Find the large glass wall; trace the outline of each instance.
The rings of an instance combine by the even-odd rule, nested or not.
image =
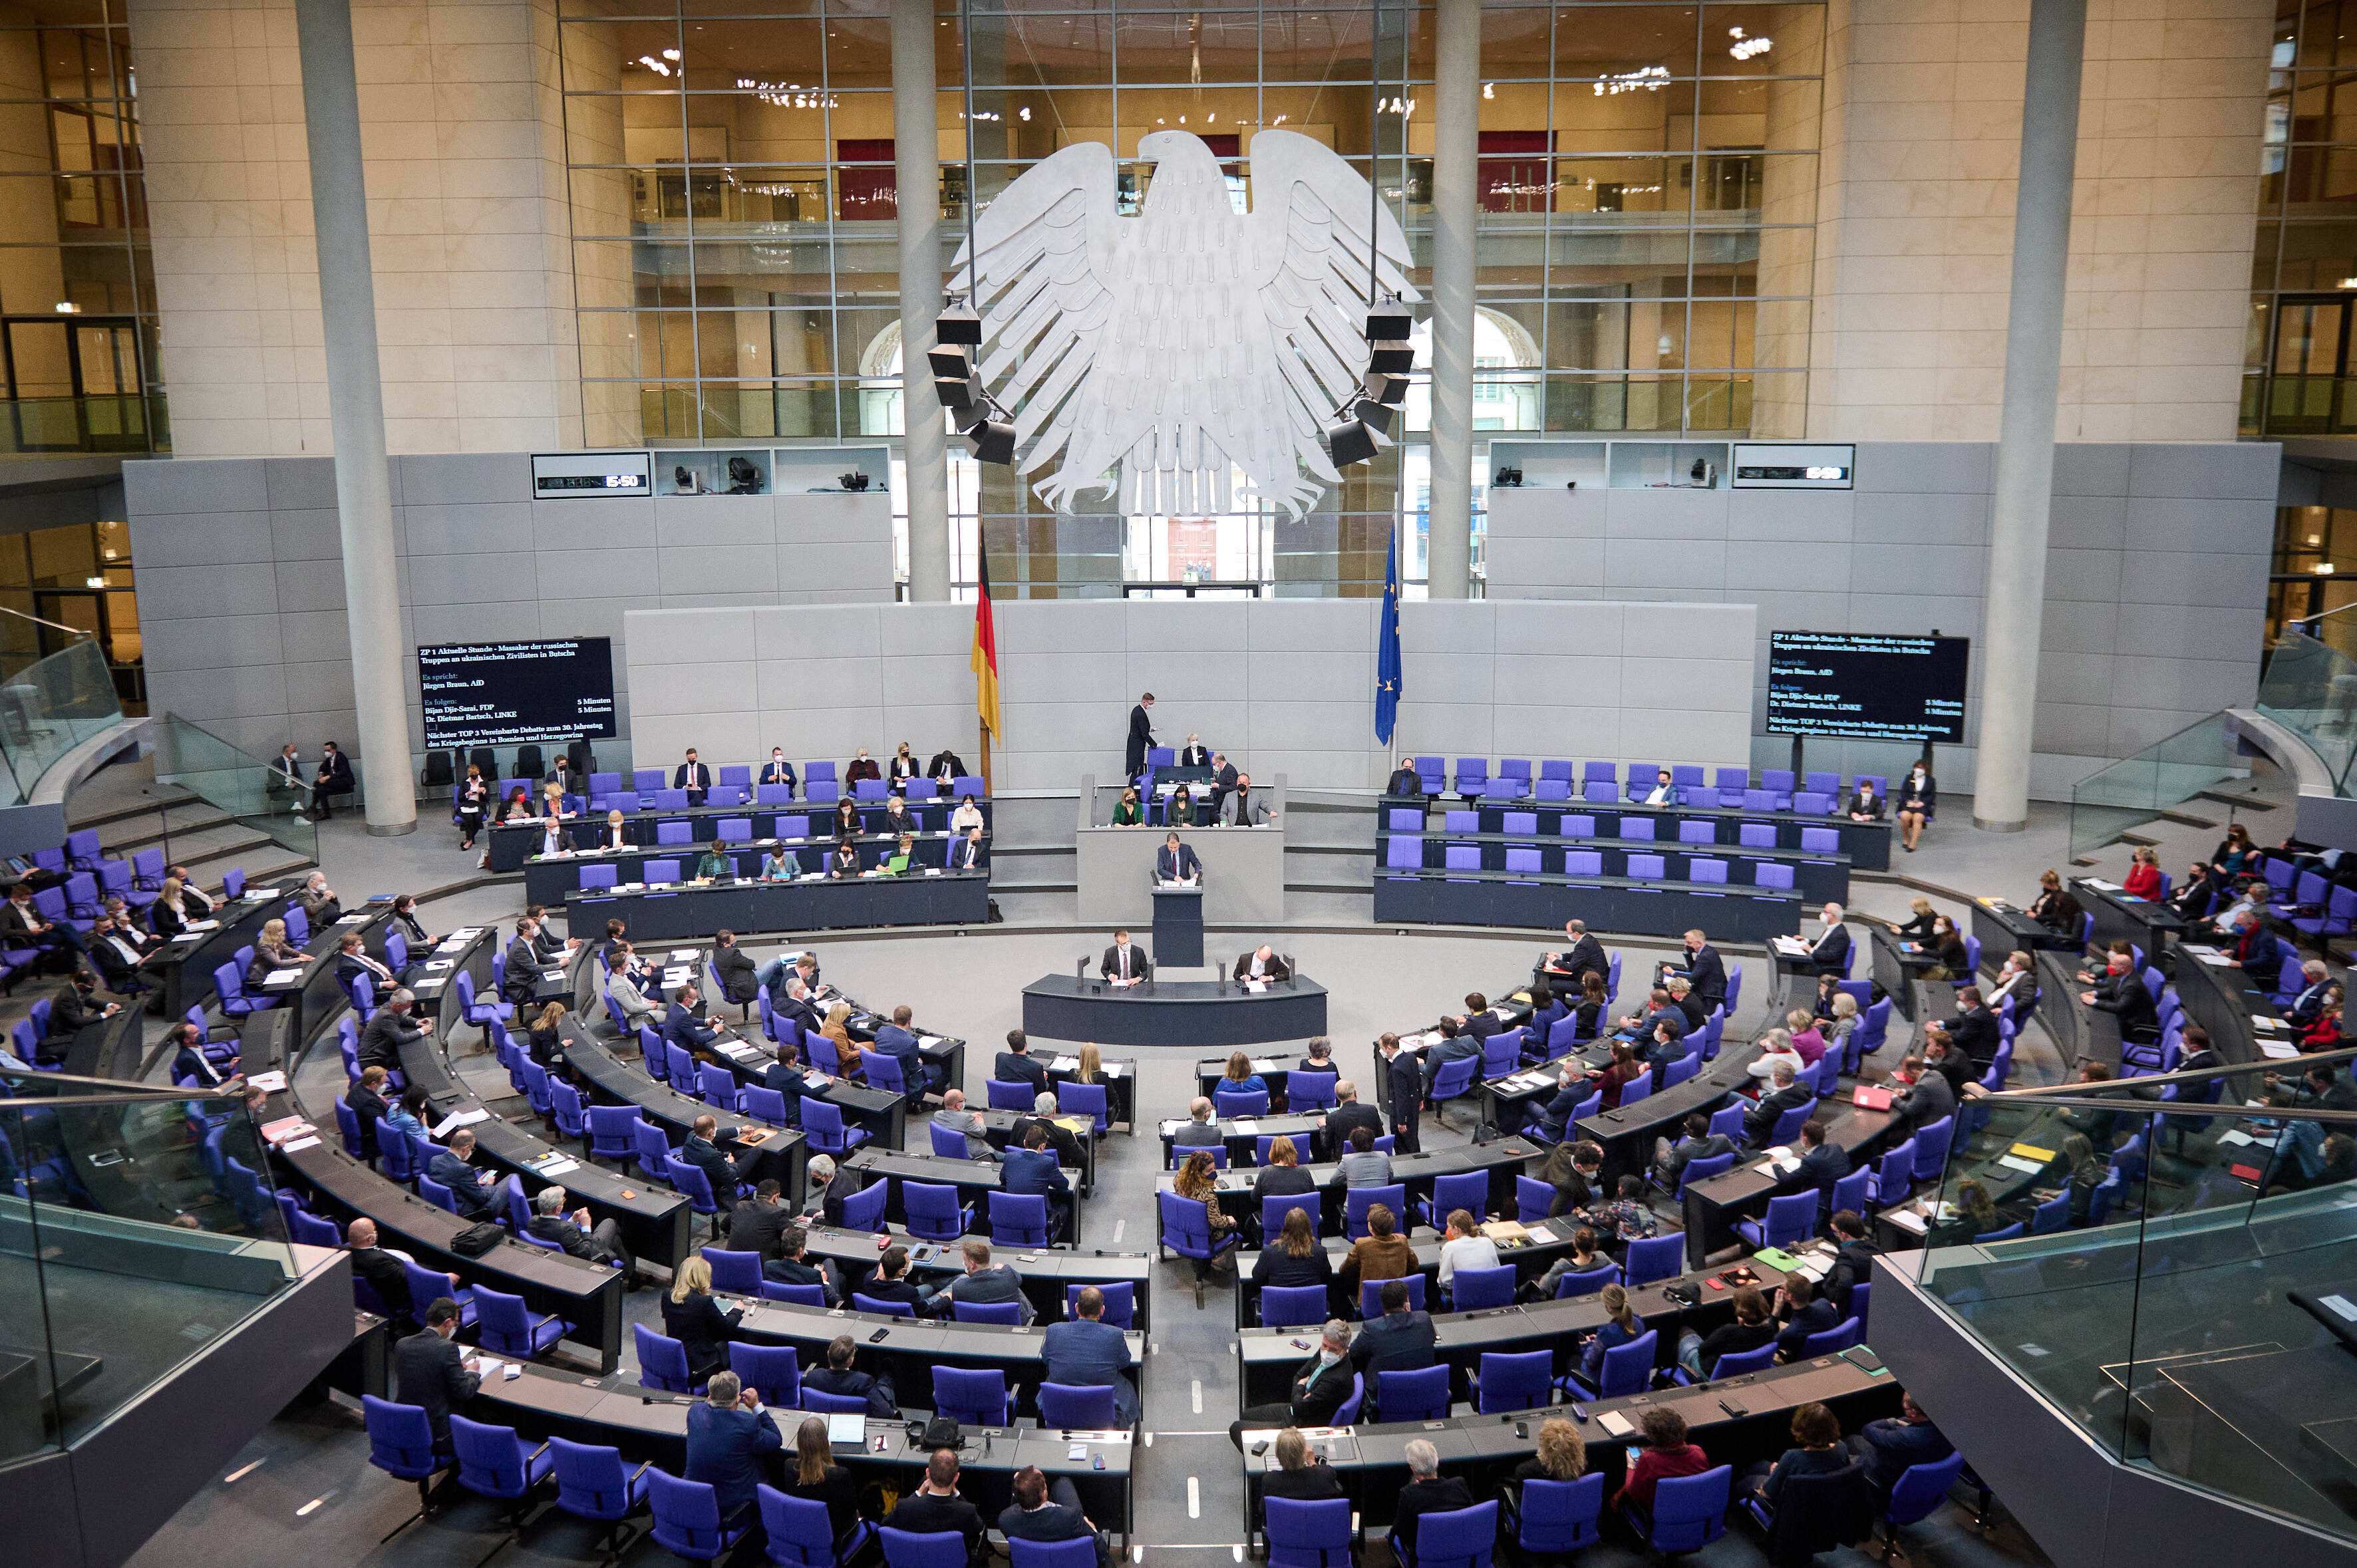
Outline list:
[[[2274,436],[2357,432],[2357,399],[2350,396],[2350,315],[2357,295],[2357,118],[2343,118],[2342,109],[2357,113],[2357,42],[2342,36],[2357,20],[2357,0],[2279,0],[2266,110],[2242,419],[2244,436]]]
[[[0,10],[0,452],[141,452],[169,447],[156,373],[156,319],[133,73],[123,0],[34,0]]]
[[[1620,431],[1802,434],[1815,199],[1823,12],[1819,5],[1606,5],[1483,7],[1476,430],[1519,433]],[[587,440],[620,446],[888,436],[902,429],[888,23],[877,0],[560,0]],[[1075,141],[1114,147],[1127,211],[1151,188],[1138,138],[1159,128],[1203,135],[1246,203],[1254,134],[1278,126],[1318,138],[1372,177],[1410,237],[1417,285],[1428,288],[1435,17],[1426,5],[1240,5],[1182,11],[1036,2],[942,12],[935,63],[942,213],[952,248],[963,236],[970,180],[985,204],[1028,167]],[[1361,467],[1300,521],[1240,499],[1233,514],[1200,519],[1053,513],[1011,472],[953,461],[954,581],[972,584],[980,542],[999,591],[1047,596],[1244,591],[1308,596],[1379,593],[1391,530],[1406,523],[1406,575],[1422,579],[1428,401],[1420,369],[1400,444]]]

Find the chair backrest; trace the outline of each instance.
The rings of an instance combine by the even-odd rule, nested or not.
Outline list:
[[[1643,1391],[1650,1384],[1657,1353],[1658,1331],[1650,1329],[1633,1340],[1606,1351],[1599,1376],[1598,1395],[1607,1398]]]
[[[966,1568],[967,1548],[964,1537],[956,1531],[921,1533],[900,1530],[887,1526],[879,1530],[888,1568]]]
[[[1803,1357],[1807,1358],[1832,1354],[1857,1345],[1860,1332],[1858,1319],[1850,1316],[1835,1327],[1809,1337],[1803,1341]]]
[[[1894,1525],[1910,1524],[1925,1518],[1943,1501],[1959,1477],[1966,1460],[1961,1450],[1939,1461],[1909,1466],[1892,1489],[1886,1509],[1887,1519]]]
[[[364,1393],[362,1397],[364,1419],[371,1444],[371,1464],[402,1479],[420,1479],[436,1473],[442,1466],[434,1455],[432,1433],[428,1414],[422,1406],[400,1404]]]
[[[1649,1542],[1659,1552],[1674,1554],[1695,1551],[1725,1534],[1725,1518],[1730,1500],[1732,1466],[1723,1465],[1692,1477],[1666,1478],[1657,1482]]]
[[[1353,1241],[1367,1236],[1366,1217],[1369,1208],[1378,1202],[1387,1207],[1405,1227],[1407,1215],[1405,1182],[1382,1187],[1351,1188],[1346,1195],[1346,1233]]]
[[[1548,1402],[1554,1352],[1543,1349],[1519,1354],[1484,1353],[1480,1358],[1480,1414],[1544,1405]]]
[[[1772,1366],[1777,1348],[1774,1341],[1750,1350],[1726,1353],[1713,1367],[1712,1375],[1714,1380],[1731,1376],[1740,1373],[1765,1369]]]
[[[1579,1550],[1598,1540],[1598,1524],[1603,1509],[1605,1476],[1592,1472],[1570,1482],[1532,1479],[1522,1485],[1518,1541],[1526,1552],[1556,1556]]]
[[[1498,1505],[1495,1498],[1461,1509],[1425,1514],[1419,1517],[1415,1537],[1415,1559],[1420,1568],[1491,1568],[1496,1538]]]
[[[1448,1410],[1451,1370],[1446,1364],[1415,1370],[1383,1370],[1376,1375],[1375,1401],[1384,1423],[1446,1418]]]
[[[1115,1391],[1109,1385],[1070,1385],[1043,1381],[1038,1394],[1041,1423],[1044,1426],[1067,1429],[1101,1430],[1113,1428],[1115,1419]],[[1092,1549],[1089,1563],[1095,1562]]]
[[[1382,1287],[1390,1281],[1363,1281],[1361,1286],[1361,1316],[1370,1321],[1383,1316],[1383,1309],[1380,1301]],[[1408,1305],[1411,1310],[1426,1310],[1426,1286],[1427,1276],[1419,1271],[1402,1277],[1408,1293]]]
[[[1919,1128],[1911,1140],[1916,1145],[1913,1179],[1920,1182],[1932,1179],[1939,1176],[1945,1165],[1953,1128],[1953,1114]]]
[[[1681,1233],[1635,1240],[1629,1243],[1624,1264],[1624,1283],[1631,1289],[1679,1273],[1685,1238]]]
[[[1007,1423],[1008,1398],[1005,1372],[996,1369],[963,1369],[937,1365],[931,1369],[936,1414],[950,1416],[963,1423],[993,1427],[1004,1426]]]
[[[1306,1501],[1270,1497],[1265,1503],[1265,1530],[1270,1568],[1349,1568],[1352,1563],[1351,1503],[1345,1498]]]

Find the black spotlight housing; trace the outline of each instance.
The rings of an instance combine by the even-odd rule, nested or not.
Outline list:
[[[1327,436],[1332,460],[1338,467],[1372,460],[1377,449],[1373,434],[1365,423],[1353,414],[1329,427]]]
[[[1370,311],[1367,319],[1366,335],[1370,341],[1388,339],[1406,339],[1412,329],[1412,317],[1408,306],[1394,301],[1378,305]]]
[[[969,349],[965,346],[945,345],[927,349],[927,360],[933,374],[941,378],[962,379],[973,371],[973,360]]]
[[[1013,425],[1003,419],[985,417],[963,430],[976,461],[1000,466],[1010,466],[1014,460],[1017,436]]]
[[[1361,399],[1355,404],[1354,415],[1361,424],[1386,436],[1391,435],[1396,411],[1394,407],[1372,400]]]
[[[1362,398],[1388,406],[1396,406],[1403,403],[1408,387],[1408,378],[1403,375],[1369,373],[1364,379],[1362,385]]]
[[[938,342],[946,345],[980,346],[983,335],[983,323],[977,313],[962,302],[948,306],[937,317],[936,338]]]

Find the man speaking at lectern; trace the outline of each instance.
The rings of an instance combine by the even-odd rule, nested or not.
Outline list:
[[[1117,984],[1125,985],[1152,978],[1152,962],[1145,950],[1133,945],[1127,929],[1118,929],[1114,934],[1114,944],[1104,950],[1100,969],[1105,979]]]
[[[1192,886],[1200,883],[1202,872],[1201,863],[1192,847],[1183,843],[1178,833],[1174,832],[1167,834],[1166,844],[1157,852],[1156,872],[1157,881],[1163,884],[1181,883]]]

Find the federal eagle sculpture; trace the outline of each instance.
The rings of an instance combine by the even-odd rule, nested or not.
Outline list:
[[[1035,490],[1065,512],[1082,490],[1114,491],[1124,511],[1201,514],[1229,511],[1231,466],[1243,472],[1260,496],[1299,518],[1340,477],[1320,436],[1336,410],[1353,400],[1368,363],[1365,313],[1378,298],[1413,299],[1406,240],[1392,212],[1373,202],[1368,181],[1323,144],[1293,131],[1260,130],[1249,141],[1251,211],[1236,213],[1218,156],[1195,134],[1163,129],[1140,139],[1139,156],[1156,166],[1137,217],[1117,214],[1115,158],[1102,142],[1070,145],[1023,174],[977,216],[974,246],[959,251],[957,284],[972,279],[973,306],[983,318],[980,379],[1014,414],[1017,468],[1028,474],[1061,460]]]

